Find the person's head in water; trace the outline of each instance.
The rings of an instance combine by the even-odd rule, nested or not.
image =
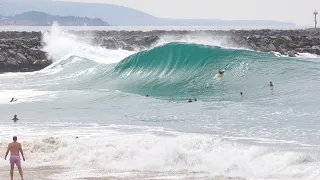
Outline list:
[[[243,92],[240,92],[240,95],[243,95]]]
[[[13,136],[13,141],[17,141],[17,136]]]
[[[196,97],[194,100],[195,101],[197,101]]]
[[[271,80],[270,82],[270,86],[273,86],[273,84]]]
[[[17,118],[17,115],[14,115],[14,118],[11,120],[15,121],[13,122],[16,123],[16,121],[20,120]]]
[[[149,95],[146,95],[146,97],[149,97]]]
[[[218,70],[219,75],[220,74],[222,74],[226,71],[222,70]]]

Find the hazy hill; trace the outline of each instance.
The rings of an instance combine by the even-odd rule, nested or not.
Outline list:
[[[211,20],[205,20],[197,19],[191,20],[173,19],[169,19],[159,18],[151,15],[144,12],[140,11],[130,8],[114,5],[106,4],[88,3],[68,2],[54,1],[48,0],[0,0],[1,7],[1,12],[5,15],[13,15],[29,11],[39,11],[47,13],[52,15],[67,16],[74,16],[94,18],[100,18],[107,22],[111,25],[132,26],[200,26],[255,26],[260,25],[265,27],[274,26],[296,26],[292,23],[287,23],[272,21],[245,21],[241,20],[237,21]]]
[[[93,18],[93,19],[85,17],[63,16],[53,16],[46,13],[34,11],[30,11],[32,12],[27,12],[13,16],[5,16],[0,19],[0,25],[10,25],[31,26],[51,26],[54,22],[58,22],[60,25],[65,26],[108,26],[108,23],[99,18]]]

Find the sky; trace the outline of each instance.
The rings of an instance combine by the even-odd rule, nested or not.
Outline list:
[[[167,18],[199,19],[212,19],[235,20],[275,20],[295,23],[301,26],[310,25],[314,24],[314,17],[313,13],[317,8],[320,12],[320,0],[58,0],[61,1],[86,2],[93,2],[113,4],[124,6],[143,11],[147,13],[158,17]],[[318,15],[318,21],[320,25],[320,15]]]

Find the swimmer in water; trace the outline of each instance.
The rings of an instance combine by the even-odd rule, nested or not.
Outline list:
[[[190,99],[189,98],[188,103],[191,103],[193,101]]]
[[[18,99],[13,98],[9,101],[12,102],[16,102]]]
[[[17,118],[17,115],[14,115],[14,118],[11,120],[15,121],[13,122],[16,123],[16,121],[20,120]]]
[[[274,86],[271,80],[270,82],[270,87],[273,87]]]
[[[224,70],[218,70],[218,74],[222,74],[221,75],[226,71]]]

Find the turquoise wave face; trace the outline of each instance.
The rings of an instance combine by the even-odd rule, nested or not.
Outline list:
[[[70,57],[54,66],[62,66],[64,70],[52,76],[57,77],[61,80],[55,89],[65,88],[72,89],[108,89],[141,95],[148,95],[165,99],[178,99],[185,100],[189,98],[197,98],[210,101],[215,100],[229,100],[233,101],[245,98],[251,99],[262,99],[269,96],[273,91],[270,92],[269,82],[273,81],[277,89],[276,94],[280,96],[283,95],[287,96],[293,93],[305,93],[308,91],[313,91],[313,88],[305,89],[300,85],[306,83],[306,81],[311,82],[320,75],[318,70],[320,67],[318,62],[312,62],[296,58],[277,57],[273,54],[261,53],[252,51],[232,49],[226,49],[218,47],[195,44],[175,43],[170,43],[148,50],[139,52],[126,58],[117,64],[102,64],[80,57]],[[217,70],[225,69],[225,73],[221,76],[217,77]],[[240,92],[243,92],[244,96],[240,97]]]
[[[242,91],[256,91],[263,85],[268,85],[270,80],[279,78],[273,74],[276,71],[283,71],[280,67],[285,63],[290,65],[287,60],[289,58],[279,58],[273,55],[244,50],[228,49],[217,47],[196,44],[170,43],[149,50],[140,52],[128,57],[116,65],[114,69],[107,74],[112,80],[112,84],[122,91],[144,95],[148,94],[155,96],[173,98],[190,98],[194,97],[213,98],[223,95],[228,99],[228,94],[238,94]],[[225,69],[226,71],[223,76],[217,77],[216,74],[218,69]]]

